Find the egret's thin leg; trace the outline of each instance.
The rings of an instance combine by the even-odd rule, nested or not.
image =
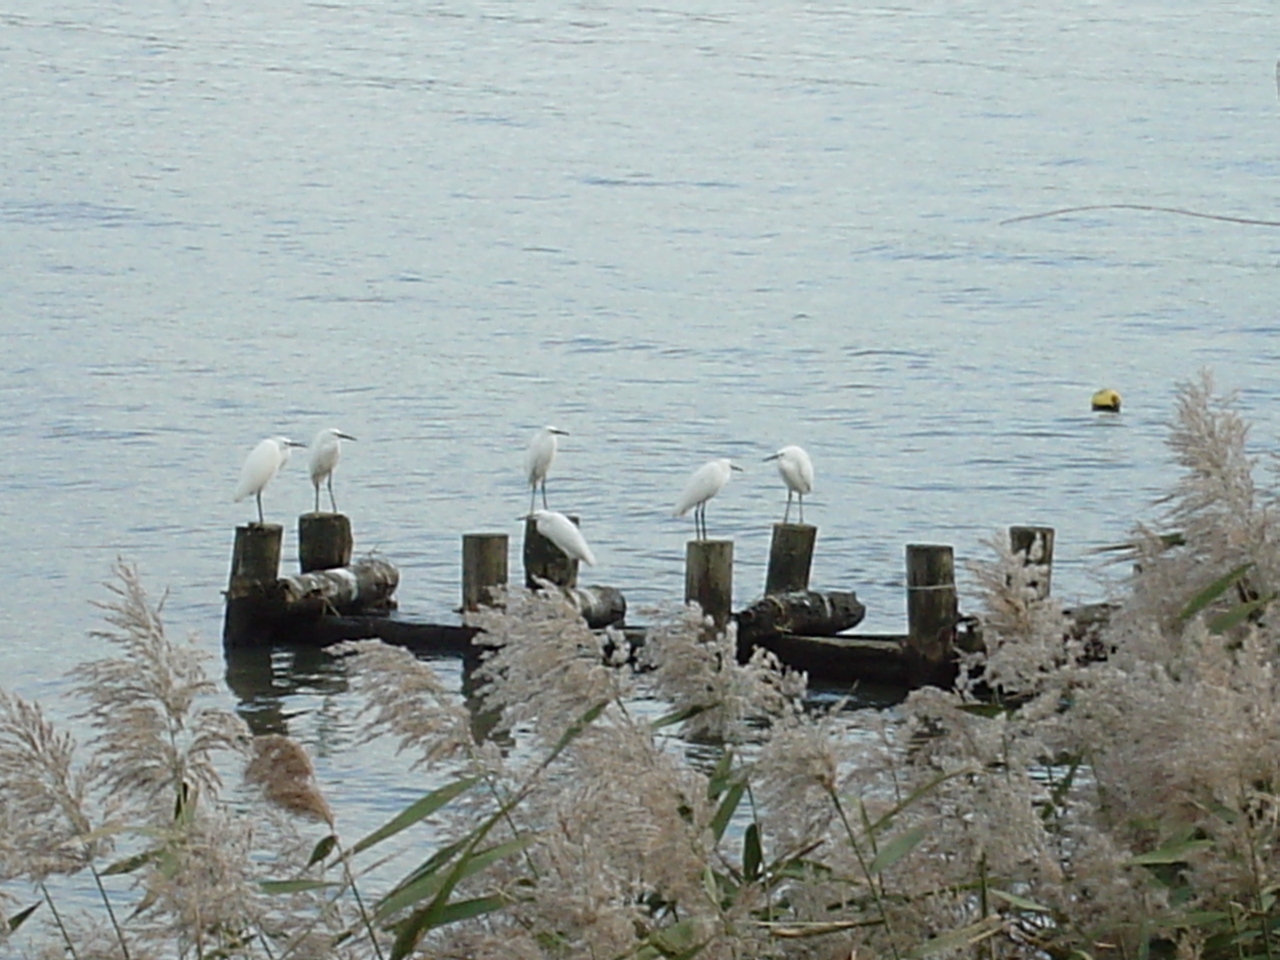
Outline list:
[[[788,523],[789,519],[789,511],[792,500],[792,491],[788,488],[788,499],[784,513],[784,524]]]
[[[336,502],[333,491],[332,482],[332,472],[328,478],[327,485],[332,509],[335,514],[337,513]],[[317,497],[318,495],[318,489],[317,491]],[[318,505],[317,507],[317,513],[318,511]]]
[[[530,514],[532,514],[536,508],[537,483],[535,482],[531,487],[531,491]]]
[[[320,487],[318,482],[314,483],[315,501],[314,512],[319,513],[320,491]]]
[[[258,509],[260,526],[265,524],[261,498],[261,491],[256,492],[256,500]]]
[[[549,509],[547,502],[546,487],[546,482],[545,477],[541,484],[543,503],[544,501],[544,509]]]
[[[802,525],[804,523],[803,514],[803,494],[798,494],[799,516],[799,521]]]

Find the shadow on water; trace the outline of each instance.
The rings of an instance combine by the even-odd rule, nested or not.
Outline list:
[[[347,695],[351,688],[344,655],[334,648],[308,645],[275,645],[260,647],[230,647],[225,649],[225,682],[237,701],[236,710],[254,735],[273,734],[290,735],[290,721],[308,711],[301,705],[307,696]],[[806,704],[820,711],[841,705],[841,710],[882,709],[900,704],[908,692],[900,685],[860,681],[851,685],[811,683],[806,694]],[[485,736],[496,727],[497,717],[479,712],[473,675],[480,657],[414,650],[420,660],[456,663],[461,677],[457,694],[465,699],[474,716],[476,736]]]

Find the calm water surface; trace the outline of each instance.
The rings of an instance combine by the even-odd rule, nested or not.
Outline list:
[[[960,558],[986,556],[980,541],[1014,522],[1058,528],[1057,590],[1070,599],[1099,599],[1108,583],[1089,551],[1120,538],[1174,477],[1163,443],[1175,385],[1206,366],[1241,397],[1259,452],[1276,446],[1277,229],[1118,209],[1002,225],[1010,217],[1082,204],[1137,203],[1280,220],[1274,16],[1269,5],[1137,0],[1131,3],[692,1],[683,5],[523,2],[30,2],[0,13],[0,315],[1,328],[0,514],[6,534],[0,675],[11,690],[52,697],[65,667],[94,654],[100,584],[117,555],[138,563],[177,630],[220,656],[221,597],[234,529],[254,508],[229,502],[243,455],[261,436],[282,431],[304,440],[328,424],[356,434],[335,479],[339,504],[354,520],[358,551],[377,550],[401,567],[404,615],[451,621],[463,532],[518,530],[526,498],[518,463],[529,432],[547,422],[568,430],[549,486],[553,506],[578,513],[601,562],[589,579],[622,587],[635,613],[680,600],[689,521],[668,516],[686,474],[710,456],[735,456],[748,468],[708,509],[711,534],[736,539],[738,603],[760,593],[770,527],[786,495],[765,455],[787,442],[806,446],[818,470],[806,517],[820,526],[814,586],[857,590],[869,607],[868,630],[901,628],[903,544],[953,542]],[[279,654],[272,684],[248,706],[290,718],[350,807],[378,819],[413,788],[350,747],[353,707],[330,666]],[[266,492],[266,512],[289,529],[312,501],[304,464],[292,463]],[[1087,397],[1107,385],[1126,397],[1120,417],[1091,415]]]

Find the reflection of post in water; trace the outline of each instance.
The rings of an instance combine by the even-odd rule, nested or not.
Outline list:
[[[289,719],[300,711],[288,701],[307,695],[331,696],[350,693],[351,684],[345,659],[332,648],[300,645],[277,645],[269,647],[224,648],[226,664],[225,681],[237,699],[236,712],[245,721],[253,735],[271,734],[290,735]],[[459,655],[441,656],[435,651],[414,650],[415,655],[430,662],[460,665],[460,692],[472,716],[472,731],[477,740],[493,735],[499,716],[481,711],[474,672],[481,663],[478,648],[470,647]]]
[[[285,707],[285,699],[306,693],[327,695],[344,693],[349,690],[349,682],[340,658],[323,647],[295,646],[250,647],[224,647],[226,662],[225,682],[238,699],[236,710],[255,736],[270,733],[288,735],[288,718],[292,712]]]
[[[473,647],[462,659],[461,691],[470,719],[470,728],[473,739],[477,743],[489,740],[504,746],[514,745],[514,740],[505,728],[500,727],[501,710],[485,710],[481,696],[486,682],[476,674],[482,663],[479,648]]]

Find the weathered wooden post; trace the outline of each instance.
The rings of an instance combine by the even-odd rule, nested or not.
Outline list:
[[[531,517],[525,519],[523,550],[526,587],[531,590],[537,588],[537,579],[547,580],[559,586],[570,588],[576,586],[578,567],[578,561],[568,557],[551,541],[538,532],[535,519]],[[568,519],[576,525],[578,521],[577,515],[569,515]]]
[[[284,527],[278,524],[250,524],[236,527],[224,618],[224,644],[233,645],[254,640],[255,628],[261,627],[265,620],[264,613],[271,609],[276,594]]]
[[[804,524],[774,523],[765,588],[765,596],[778,594],[807,591],[817,531],[815,526]]]
[[[1023,554],[1026,565],[1036,565],[1042,569],[1043,575],[1029,580],[1029,585],[1034,589],[1037,599],[1047,598],[1050,593],[1055,530],[1051,527],[1035,526],[1009,526],[1010,547],[1014,555]]]
[[[954,549],[948,545],[908,544],[906,550],[908,635],[906,641],[905,657],[908,675],[914,684],[949,683],[954,679],[953,643],[958,614],[958,604],[954,578]]]
[[[731,611],[732,600],[733,544],[732,540],[695,540],[687,542],[685,592],[685,603],[697,602],[705,615],[710,616],[717,628],[723,628],[728,621]]]
[[[509,536],[504,533],[483,533],[479,534],[464,534],[462,544],[462,611],[472,611],[492,603],[491,589],[507,587],[508,579]]]
[[[349,566],[352,558],[353,540],[349,518],[342,514],[313,512],[300,515],[298,524],[300,572],[307,573]]]

